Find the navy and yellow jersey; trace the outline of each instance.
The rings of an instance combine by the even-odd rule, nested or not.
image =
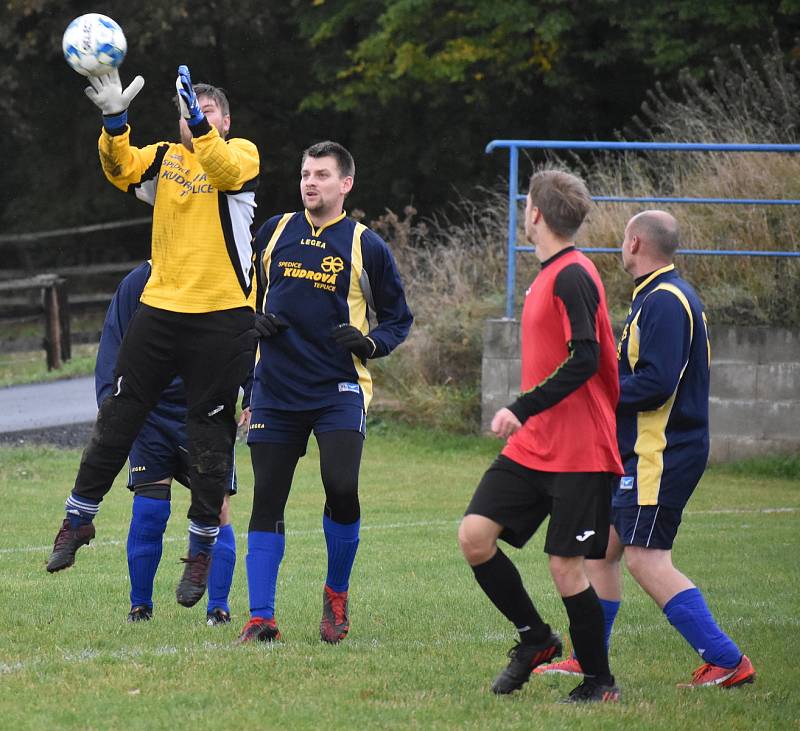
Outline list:
[[[154,206],[152,230],[152,273],[141,300],[152,307],[176,312],[203,313],[255,305],[250,227],[253,220],[260,158],[255,145],[244,139],[223,140],[215,129],[204,120],[205,126],[192,131],[196,135],[207,127],[207,131],[193,138],[194,153],[179,143],[161,142],[141,148],[130,145],[130,128],[126,125],[115,134],[103,129],[99,141],[100,161],[106,177],[117,187]]]
[[[374,358],[386,356],[406,338],[413,320],[394,259],[387,245],[377,234],[344,214],[316,229],[305,211],[273,217],[260,227],[254,240],[261,311],[276,314],[289,325],[287,330],[273,337],[261,340],[257,354],[250,407],[254,409],[309,410],[342,403],[355,403],[366,411],[372,396],[372,380],[365,364],[357,357],[337,344],[330,333],[339,324],[352,324],[375,342]],[[371,330],[367,309],[374,311],[377,323]]]
[[[709,406],[710,352],[706,319],[702,304],[692,287],[679,276],[672,264],[637,280],[632,303],[618,348],[620,383],[620,398],[617,410],[617,433],[625,473],[614,496],[614,507],[629,507],[637,505],[661,505],[672,508],[683,508],[705,469],[709,450]]]
[[[115,373],[115,366],[120,345],[131,320],[139,306],[141,295],[151,274],[151,266],[149,262],[145,262],[130,272],[120,283],[107,311],[101,335],[95,367],[95,386],[98,405],[116,390]],[[167,430],[174,429],[176,422],[185,423],[187,414],[186,394],[182,380],[177,376],[162,393],[158,403],[148,416],[147,422],[161,426]]]

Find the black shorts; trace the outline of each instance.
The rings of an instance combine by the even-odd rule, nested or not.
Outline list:
[[[500,454],[484,475],[465,513],[484,516],[504,526],[500,538],[516,548],[521,548],[533,535],[549,514],[550,518],[544,549],[546,554],[565,557],[580,556],[596,559],[605,557],[609,533],[611,493],[616,476],[609,473],[592,472],[554,473],[529,469]]]

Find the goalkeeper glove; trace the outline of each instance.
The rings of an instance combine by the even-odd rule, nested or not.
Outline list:
[[[332,330],[331,335],[338,345],[349,351],[364,361],[373,356],[377,347],[374,341],[370,338],[362,334],[356,327],[346,324],[340,324]]]
[[[138,74],[123,92],[118,71],[115,69],[104,75],[96,77],[88,76],[91,86],[85,88],[85,94],[101,111],[104,116],[104,126],[111,131],[120,129],[127,124],[127,110],[132,100],[141,90],[144,84],[144,79]]]
[[[188,67],[181,64],[178,68],[178,75],[176,79],[176,87],[181,114],[183,118],[187,120],[188,124],[194,126],[198,124],[205,118],[199,104],[198,99],[193,87]]]
[[[270,338],[288,329],[290,325],[272,313],[256,313],[255,322],[254,326],[260,338]]]

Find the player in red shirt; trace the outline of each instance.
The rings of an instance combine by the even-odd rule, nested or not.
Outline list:
[[[620,693],[609,667],[604,640],[604,615],[598,598],[587,577],[583,560],[606,555],[612,483],[622,471],[616,437],[615,410],[619,393],[616,351],[602,282],[593,264],[575,248],[573,240],[592,203],[583,181],[563,171],[547,170],[532,175],[525,211],[525,235],[543,266],[526,294],[521,323],[522,347],[522,393],[513,403],[494,414],[491,431],[508,442],[477,488],[459,528],[460,546],[482,590],[519,632],[520,641],[509,654],[510,663],[493,682],[492,691],[502,695],[521,689],[535,667],[561,654],[561,640],[540,617],[512,562],[497,545],[498,538],[520,549],[550,515],[544,549],[548,555],[551,574],[567,611],[573,645],[586,674],[582,683],[571,692],[566,702],[616,701]]]

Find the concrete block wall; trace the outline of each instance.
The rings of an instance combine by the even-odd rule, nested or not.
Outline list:
[[[800,452],[800,330],[753,328],[730,326],[711,326],[712,364],[711,393],[710,403],[711,455],[712,461],[728,461],[762,454]],[[514,399],[519,391],[520,357],[519,324],[517,320],[498,319],[485,322],[482,367],[482,429],[487,432],[494,412]]]

